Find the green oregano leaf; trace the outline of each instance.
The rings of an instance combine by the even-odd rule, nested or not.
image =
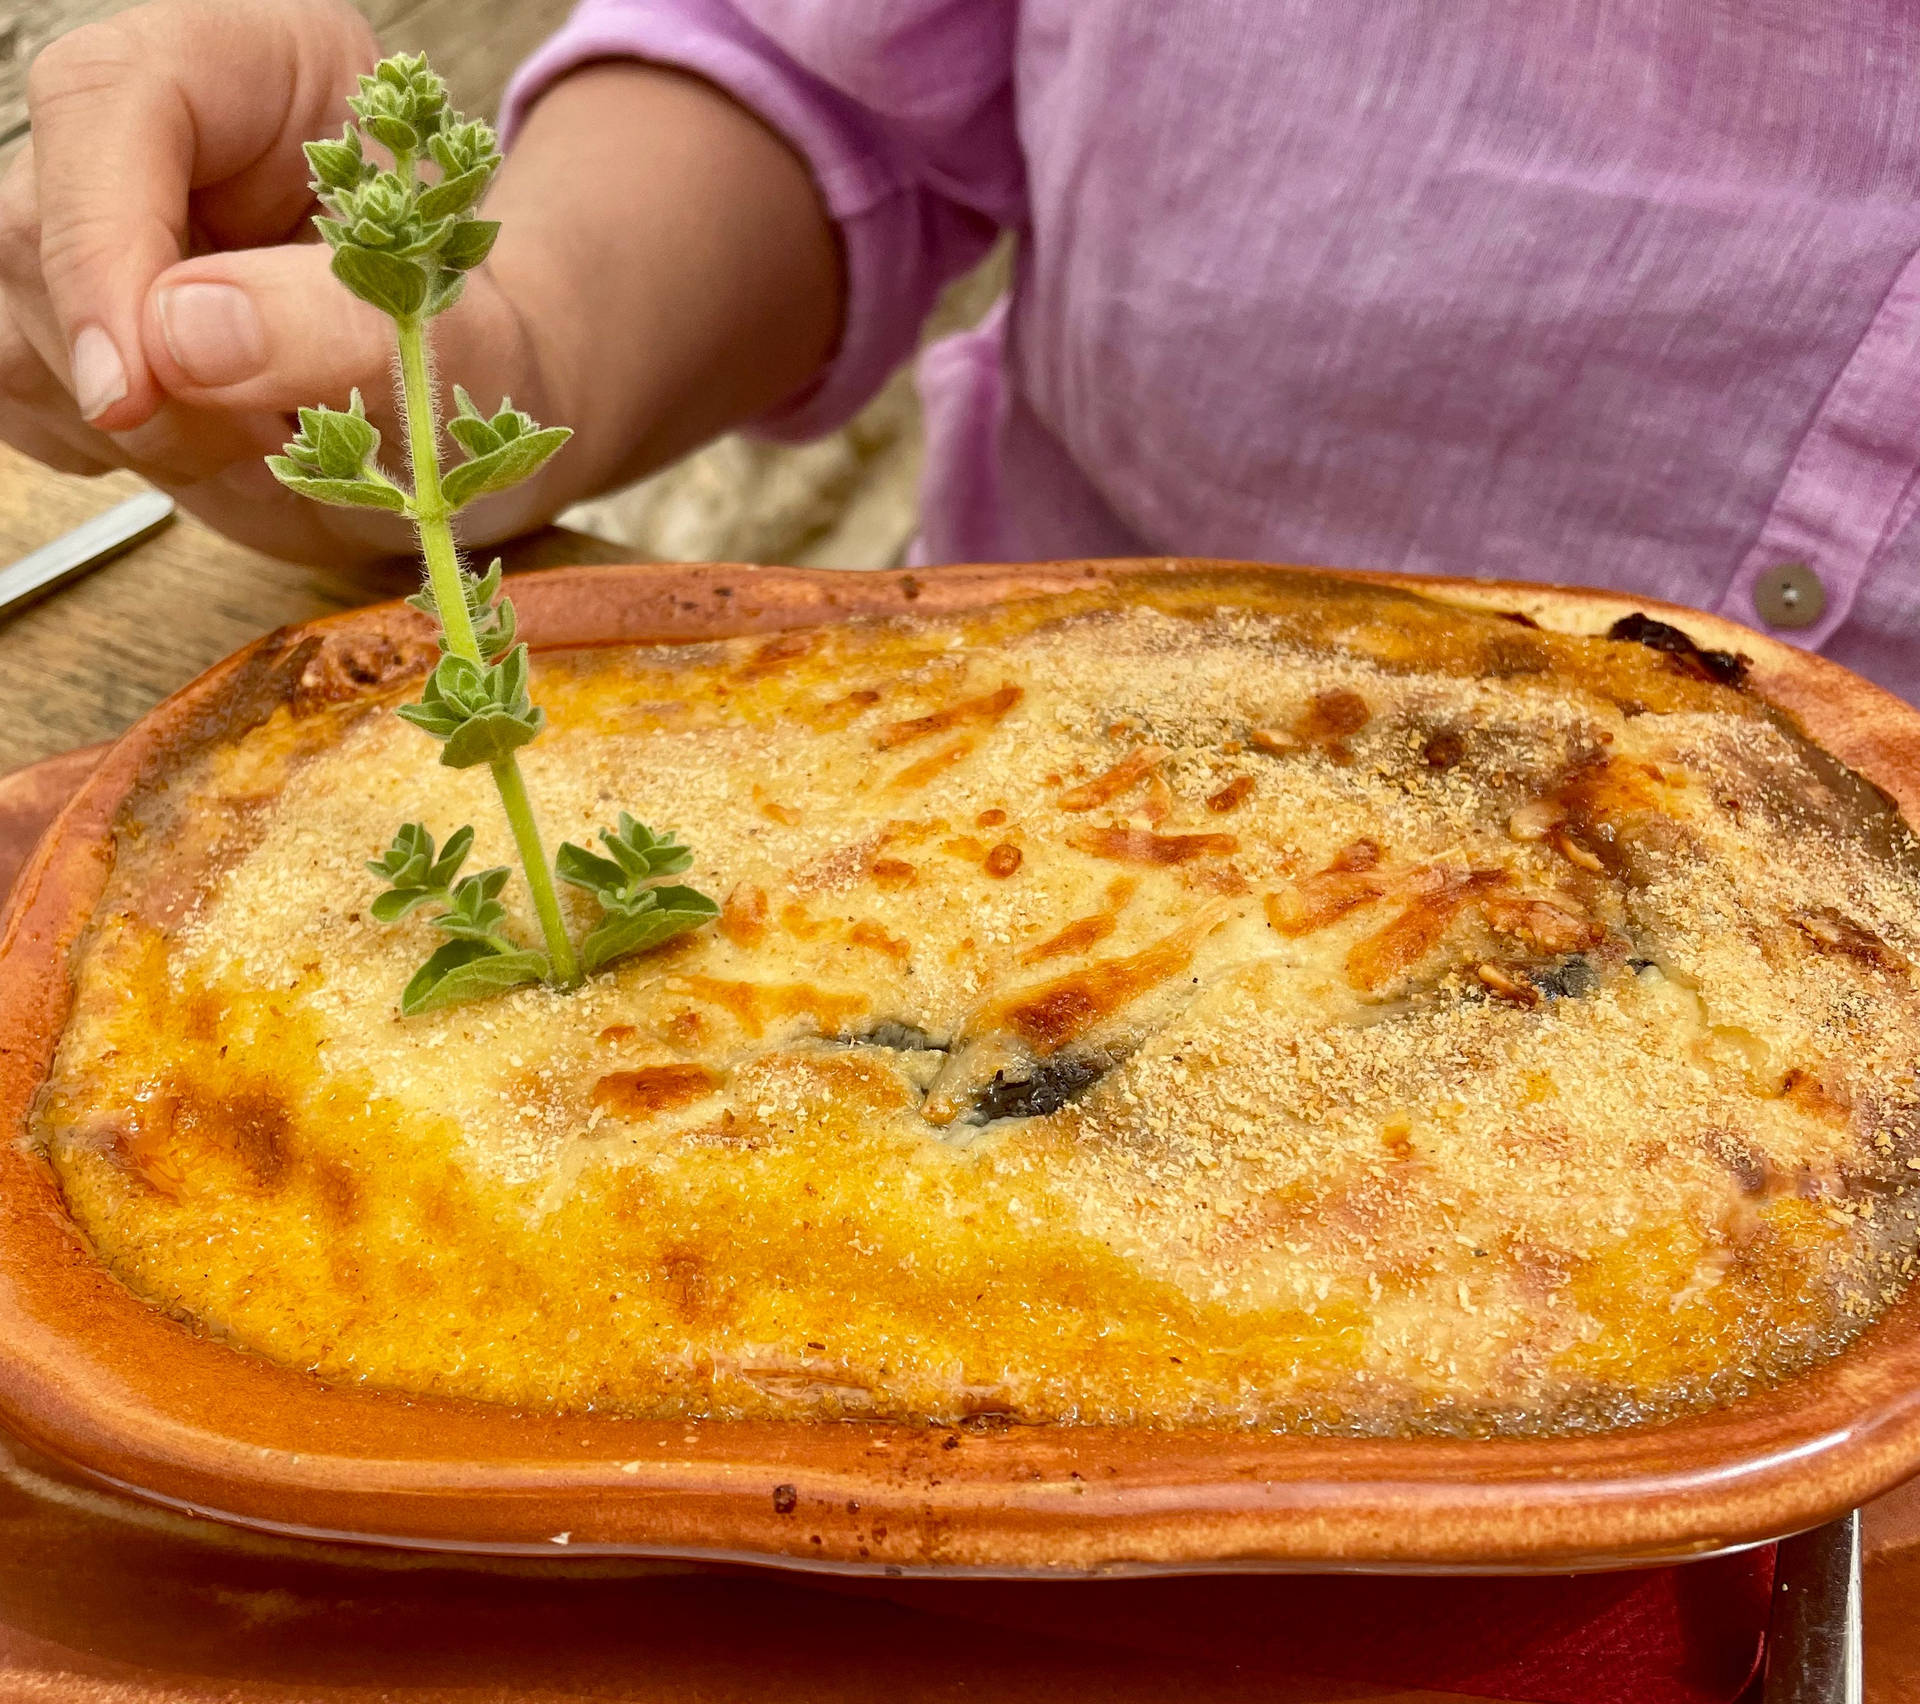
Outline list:
[[[404,493],[393,486],[366,481],[340,480],[314,477],[302,473],[294,462],[284,456],[270,456],[264,459],[279,482],[296,493],[329,505],[374,508],[402,514],[407,510],[407,499]]]
[[[448,912],[434,919],[435,926],[450,935],[460,938],[498,941],[506,924],[506,911],[497,898],[510,873],[507,867],[499,866],[478,872],[463,879],[450,891]]]
[[[349,124],[338,140],[324,139],[303,144],[303,150],[314,173],[313,189],[317,192],[355,189],[378,169],[364,158],[359,133]]]
[[[416,263],[387,254],[381,250],[344,244],[335,249],[331,271],[354,295],[398,319],[414,315],[426,301],[429,283],[425,269]]]
[[[493,175],[493,166],[481,166],[458,174],[422,191],[416,204],[422,218],[432,220],[464,213],[476,203],[485,192]]]
[[[570,842],[561,844],[556,859],[556,873],[568,883],[594,893],[604,906],[615,908],[653,879],[685,870],[692,863],[692,852],[669,831],[654,831],[622,811],[617,830],[601,830],[599,836],[611,856],[606,857]]]
[[[546,980],[549,963],[541,953],[522,948],[502,947],[490,941],[459,938],[446,942],[431,955],[409,981],[400,997],[400,1011],[408,1017],[498,993],[514,987]]]
[[[601,830],[599,838],[612,856],[603,856],[571,842],[561,844],[556,859],[556,872],[563,881],[590,892],[602,908],[603,915],[582,943],[583,964],[590,973],[621,957],[644,951],[712,920],[720,909],[709,897],[689,887],[653,885],[659,876],[684,870],[691,862],[691,853],[670,831],[656,832],[623,811],[616,830]]]
[[[563,842],[556,855],[556,873],[563,881],[597,895],[604,893],[616,893],[626,884],[626,873],[619,864],[570,842]]]
[[[418,231],[414,188],[393,171],[377,172],[353,190],[336,192],[327,198],[332,210],[346,229],[348,240],[361,246],[383,250],[396,248],[411,241]]]
[[[366,418],[363,399],[355,388],[347,411],[319,407],[298,409],[299,431],[285,446],[282,456],[266,458],[271,469],[282,484],[318,500],[343,505],[405,511],[406,496],[371,463],[380,443],[380,433]]]
[[[406,319],[419,312],[422,301],[426,301],[426,268],[380,250],[344,244],[334,250],[334,274],[353,294],[396,319]]]
[[[477,644],[484,660],[490,663],[498,660],[515,646],[517,634],[517,615],[511,600],[501,595],[502,559],[495,557],[484,575],[477,577],[462,571],[460,578]],[[441,612],[430,586],[424,588],[406,600],[411,606],[437,618]],[[439,641],[443,654],[449,649],[443,629]]]
[[[491,662],[507,653],[515,646],[517,633],[517,615],[512,601],[502,596],[475,622],[476,640],[483,655]]]
[[[442,897],[437,891],[422,888],[390,890],[379,895],[372,901],[369,911],[376,921],[389,924],[400,920],[419,907]]]
[[[452,884],[474,841],[474,829],[469,825],[465,825],[448,838],[438,858],[432,860],[426,879],[430,885],[446,888]],[[426,849],[430,858],[433,850],[430,837]]]
[[[380,858],[367,863],[368,870],[388,882],[390,888],[376,898],[369,909],[377,920],[391,923],[429,902],[451,903],[449,892],[473,844],[474,831],[469,824],[454,832],[436,857],[434,837],[420,822],[405,823]]]
[[[503,712],[488,712],[473,716],[447,738],[440,761],[448,767],[463,768],[498,762],[534,739],[544,724],[544,712],[536,708],[530,715],[518,716]]]
[[[482,120],[467,120],[449,113],[440,131],[430,140],[429,151],[446,179],[456,178],[474,169],[495,170],[502,161],[497,138],[493,128]]]
[[[446,742],[440,760],[449,767],[462,768],[498,761],[536,737],[545,722],[544,712],[531,704],[527,691],[527,655],[525,645],[516,645],[496,662],[480,665],[456,654],[445,654],[428,679],[418,703],[399,707],[400,716]]]
[[[440,248],[438,257],[442,266],[455,271],[469,271],[483,263],[489,254],[500,229],[499,221],[470,218],[459,221]]]
[[[416,821],[404,824],[395,834],[389,846],[379,859],[369,861],[367,867],[371,872],[397,884],[417,885],[424,880],[434,861],[434,838],[424,825]]]
[[[538,470],[572,435],[569,428],[554,427],[537,430],[503,443],[500,448],[449,469],[442,482],[443,495],[455,510],[476,497],[516,485]]]
[[[421,312],[423,318],[432,318],[450,309],[464,295],[465,277],[463,273],[443,271],[431,287]]]
[[[382,61],[372,74],[359,77],[358,91],[347,103],[368,133],[402,155],[414,153],[441,128],[446,116],[446,89],[443,81],[429,69],[424,55],[396,55]]]
[[[366,462],[378,447],[380,435],[363,414],[358,389],[354,390],[352,410],[344,413],[326,408],[299,408],[300,433],[288,449],[300,460],[297,446],[310,444],[312,457],[324,477],[340,480],[358,479]]]
[[[629,813],[621,811],[616,830],[601,830],[601,838],[615,859],[631,877],[640,878],[680,872],[692,863],[692,851],[679,840],[673,830],[655,831],[635,820]]]
[[[482,415],[463,386],[456,384],[453,389],[456,406],[454,414],[446,421],[446,431],[469,458],[484,456],[502,447],[505,440],[486,417]]]
[[[656,947],[717,917],[720,909],[712,899],[694,889],[681,885],[649,889],[643,897],[647,903],[607,912],[581,943],[584,970],[592,974],[616,959]]]
[[[399,238],[387,252],[398,258],[418,258],[432,255],[452,231],[455,221],[450,215],[431,222],[417,219],[400,234]]]
[[[418,132],[403,120],[383,115],[377,115],[366,119],[365,124],[366,131],[397,155],[410,155],[420,150],[422,139]]]

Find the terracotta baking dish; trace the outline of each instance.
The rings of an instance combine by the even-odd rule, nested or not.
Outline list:
[[[138,1300],[97,1263],[66,1216],[47,1166],[18,1140],[0,1145],[0,1423],[94,1478],[159,1502],[259,1528],[457,1551],[616,1552],[845,1569],[1033,1574],[1207,1569],[1570,1570],[1685,1557],[1770,1539],[1826,1520],[1920,1470],[1920,1290],[1911,1292],[1837,1360],[1765,1394],[1682,1422],[1557,1441],[1339,1440],[1254,1434],[1053,1427],[966,1430],[858,1423],[650,1423],[591,1415],[560,1417],[327,1384],[204,1338]],[[0,946],[0,1119],[20,1132],[68,1007],[65,957],[105,882],[115,810],[145,771],[266,711],[304,670],[354,671],[425,630],[423,616],[390,604],[267,636],[171,698],[121,739],[51,829],[16,886]],[[863,575],[722,566],[569,569],[526,578],[514,588],[523,628],[537,647],[705,639],[891,611],[939,612],[1087,584],[1143,564],[1075,563]],[[1358,576],[1594,633],[1634,608],[1653,609],[1706,644],[1747,652],[1754,685],[1920,821],[1920,714],[1841,668],[1716,618],[1608,594],[1530,586]]]

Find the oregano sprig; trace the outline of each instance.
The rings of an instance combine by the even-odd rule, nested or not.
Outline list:
[[[617,830],[602,829],[599,835],[612,857],[603,857],[573,843],[562,843],[555,864],[562,880],[591,894],[602,910],[601,920],[581,942],[586,971],[590,973],[619,957],[655,946],[718,915],[718,908],[709,897],[689,887],[657,885],[657,878],[687,869],[693,854],[669,832],[657,833],[621,811]]]
[[[539,923],[544,952],[515,939],[500,896],[512,873],[505,865],[461,876],[475,833],[464,825],[439,850],[424,823],[407,822],[369,869],[387,884],[370,913],[387,924],[424,912],[447,939],[423,963],[400,995],[407,1016],[538,981],[569,987],[620,957],[646,950],[717,916],[714,901],[691,887],[658,885],[658,877],[688,868],[692,854],[669,833],[655,833],[622,811],[617,830],[599,831],[610,858],[564,843],[550,867],[516,754],[542,731],[546,718],[529,693],[529,658],[496,561],[478,577],[461,569],[451,519],[466,503],[529,479],[567,441],[569,428],[542,426],[506,399],[489,415],[459,386],[445,432],[462,456],[443,472],[425,323],[458,301],[467,273],[487,259],[500,226],[474,214],[502,159],[491,127],[451,110],[444,84],[420,55],[382,60],[347,102],[357,123],[304,147],[323,212],[315,218],[340,283],[394,321],[411,487],[379,466],[380,437],[355,389],[347,409],[302,408],[298,434],[267,465],[286,487],[321,503],[392,511],[413,521],[425,566],[425,587],[410,602],[438,619],[441,657],[417,701],[397,713],[441,742],[441,763],[457,768],[488,766],[496,785]],[[555,875],[593,899],[600,914],[576,948],[567,931]],[[384,169],[366,152],[369,138],[391,157]]]

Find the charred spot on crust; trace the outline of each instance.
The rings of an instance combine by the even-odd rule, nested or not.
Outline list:
[[[1097,858],[1162,867],[1182,865],[1207,856],[1228,856],[1241,849],[1237,837],[1222,833],[1200,833],[1159,835],[1147,830],[1115,826],[1077,831],[1066,838],[1068,846]]]
[[[708,1327],[727,1323],[734,1311],[733,1282],[729,1274],[706,1253],[697,1248],[673,1246],[663,1252],[653,1280],[678,1318],[690,1325]]]
[[[1577,998],[1591,991],[1598,979],[1590,959],[1581,954],[1571,954],[1554,962],[1530,968],[1529,979],[1536,990],[1546,999]]]
[[[438,655],[436,645],[425,636],[406,635],[398,638],[379,632],[328,635],[316,644],[296,678],[289,705],[296,716],[308,714],[326,705],[350,701],[429,668]]]
[[[271,1093],[247,1092],[219,1102],[205,1097],[182,1097],[183,1122],[198,1128],[203,1140],[233,1156],[255,1188],[271,1191],[281,1183],[289,1166],[292,1123],[286,1104]]]
[[[638,1120],[659,1112],[676,1110],[713,1094],[721,1085],[721,1076],[704,1065],[676,1063],[610,1073],[599,1078],[591,1092],[592,1105],[618,1118]]]
[[[1607,631],[1607,638],[1614,641],[1638,643],[1672,658],[1683,671],[1722,685],[1738,687],[1743,684],[1751,660],[1743,654],[1701,647],[1681,629],[1637,611],[1615,621]]]
[[[1319,743],[1343,739],[1364,729],[1371,718],[1371,710],[1364,698],[1351,690],[1339,689],[1313,695],[1299,719],[1298,733],[1305,742]]]
[[[1038,1066],[1028,1077],[1010,1080],[1002,1070],[976,1095],[964,1122],[981,1125],[1004,1119],[1047,1116],[1080,1097],[1117,1063],[1110,1053],[1062,1053]]]

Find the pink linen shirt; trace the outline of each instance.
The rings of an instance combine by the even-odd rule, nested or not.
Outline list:
[[[1755,579],[1789,561],[1809,564],[1827,593],[1816,625],[1782,633],[1920,701],[1920,5],[1898,0],[1815,7],[1798,0],[587,0],[515,78],[507,123],[572,67],[631,56],[695,71],[757,112],[804,155],[843,237],[849,294],[842,343],[827,373],[760,427],[780,437],[816,435],[846,419],[912,349],[934,296],[1007,228],[1018,236],[1014,290],[984,326],[928,348],[919,365],[929,433],[919,554],[927,562],[1173,552],[1622,587],[1762,625]]]

